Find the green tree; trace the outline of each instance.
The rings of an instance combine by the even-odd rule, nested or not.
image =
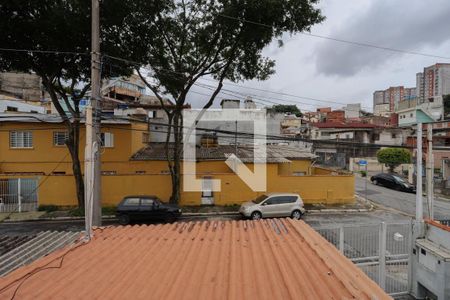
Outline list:
[[[43,86],[48,93],[53,104],[66,126],[68,133],[68,139],[66,143],[72,162],[72,168],[75,180],[78,204],[81,208],[84,204],[84,185],[79,156],[80,140],[80,130],[82,115],[80,108],[80,101],[86,94],[90,87],[90,70],[91,0],[26,0],[22,1],[6,0],[0,3],[0,37],[2,48],[13,49],[9,51],[0,50],[0,71],[10,71],[34,73],[41,77]],[[120,38],[124,20],[134,8],[128,1],[114,0],[102,1],[101,9],[102,37],[102,48],[106,49],[110,55],[123,55]],[[128,74],[132,71],[130,67],[118,62],[115,69],[116,74]],[[103,76],[108,76],[108,69],[103,70]]]
[[[302,114],[299,108],[295,105],[288,105],[280,104],[278,105],[274,105],[268,110],[278,113],[288,113],[296,115],[297,117],[301,117],[302,115]]]
[[[444,112],[444,119],[446,120],[450,119],[450,94],[448,94],[443,96]]]
[[[384,148],[386,149],[382,149],[377,152],[377,156],[378,162],[386,165],[391,173],[395,171],[393,170],[401,164],[411,163],[411,153],[407,149],[397,148]]]
[[[324,19],[319,9],[314,6],[319,0],[254,0],[250,1],[238,0],[164,0],[164,10],[154,18],[149,17],[144,6],[139,13],[139,21],[131,25],[131,32],[140,32],[139,35],[123,37],[133,41],[129,45],[136,45],[136,39],[140,44],[133,48],[128,47],[129,58],[138,62],[136,69],[148,87],[160,101],[169,119],[168,136],[166,142],[167,158],[172,180],[172,191],[171,202],[178,203],[180,195],[180,165],[182,145],[182,130],[183,126],[182,111],[186,101],[187,94],[201,77],[210,76],[217,80],[217,86],[202,86],[211,90],[211,95],[202,108],[208,109],[213,103],[222,88],[224,80],[237,81],[254,79],[264,80],[274,73],[275,62],[262,54],[262,50],[274,40],[278,39],[281,48],[283,34],[288,33],[293,34],[307,30],[313,25],[320,22]],[[176,105],[173,109],[164,106],[163,96],[170,96]],[[152,69],[146,74],[139,66],[145,65]],[[174,137],[174,147],[169,147],[170,135]]]

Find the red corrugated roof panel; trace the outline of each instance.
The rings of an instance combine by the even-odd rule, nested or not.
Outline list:
[[[16,291],[16,299],[67,299],[71,298],[90,299],[98,298],[107,299],[337,299],[391,299],[356,266],[303,221],[295,221],[288,218],[257,221],[209,221],[197,223],[177,223],[164,225],[113,227],[96,230],[94,239],[90,243],[76,245],[56,252],[0,279],[0,298],[11,298]]]

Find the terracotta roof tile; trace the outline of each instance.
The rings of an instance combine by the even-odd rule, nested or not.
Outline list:
[[[310,159],[317,157],[306,149],[305,149],[283,145],[266,145],[266,162],[271,163],[286,163],[291,161],[289,160]],[[209,160],[226,160],[230,155],[235,153],[236,149],[234,145],[218,145],[215,147],[196,147],[196,159],[200,161]],[[143,161],[152,160],[166,160],[165,143],[150,143],[149,145],[141,149],[132,156],[131,160]],[[253,162],[254,150],[254,145],[239,145],[237,148],[237,157],[243,162]],[[169,144],[169,148],[173,149],[173,144]],[[258,162],[258,157],[256,157],[256,162]]]
[[[349,260],[304,222],[287,219],[274,219],[258,221],[207,221],[199,223],[177,223],[164,225],[113,227],[96,230],[94,239],[90,243],[76,245],[53,253],[0,279],[0,298],[10,299],[20,284],[16,294],[16,299],[93,299],[97,298],[108,299],[332,299],[391,299],[380,288]],[[24,281],[28,273],[45,266],[49,268],[36,273]]]

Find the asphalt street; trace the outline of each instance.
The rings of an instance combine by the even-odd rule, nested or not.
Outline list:
[[[371,201],[375,203],[413,217],[415,216],[416,204],[416,195],[414,194],[397,191],[380,186],[377,186],[368,181],[363,178],[355,177],[355,192],[360,196],[364,198],[366,197],[366,182],[367,184],[367,198]],[[446,199],[437,197],[434,202],[434,210],[435,214],[434,217],[439,220],[450,219],[450,199]],[[429,216],[426,196],[423,196],[423,202],[424,218]]]

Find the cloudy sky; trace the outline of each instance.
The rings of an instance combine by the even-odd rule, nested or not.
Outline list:
[[[221,98],[231,98],[231,94],[240,96],[251,95],[255,100],[268,104],[272,102],[291,104],[297,103],[303,111],[310,111],[323,106],[341,107],[346,103],[361,103],[366,110],[372,110],[372,95],[373,91],[399,85],[410,87],[415,86],[415,74],[427,66],[439,62],[450,62],[450,60],[414,55],[358,46],[300,34],[284,38],[284,47],[280,48],[274,43],[264,51],[266,55],[276,60],[276,74],[266,81],[262,82],[253,81],[239,82],[239,86],[227,84]],[[450,57],[450,3],[446,0],[434,0],[430,1],[416,0],[322,0],[319,5],[327,19],[321,24],[313,27],[311,33],[346,40],[377,45],[383,47],[400,49],[446,57]],[[196,93],[211,93],[197,86],[189,96],[189,101],[195,107],[201,106],[206,97]],[[298,97],[275,94],[268,91],[294,95]]]

